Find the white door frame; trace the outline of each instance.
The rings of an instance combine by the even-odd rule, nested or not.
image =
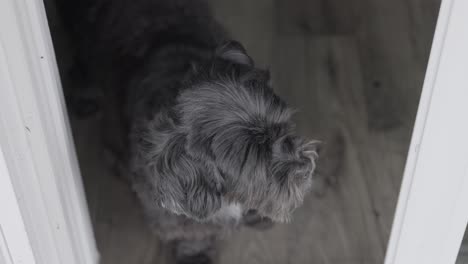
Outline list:
[[[440,11],[431,53],[407,161],[385,263],[390,264],[448,264],[455,263],[459,248],[468,220],[468,0],[443,0]]]
[[[10,176],[3,153],[0,149],[0,204],[3,212],[4,212],[0,218],[0,263],[8,264],[19,263],[36,263],[33,255],[32,248],[26,233],[25,225],[22,218],[19,207],[10,178]]]
[[[67,117],[53,49],[42,0],[0,0],[0,209],[0,262],[11,264],[98,264],[98,254],[93,236],[73,143]],[[468,218],[468,84],[468,0],[443,0],[411,144],[385,264],[447,264],[454,263]]]
[[[0,231],[0,263],[29,264],[91,264],[98,263],[98,257],[87,208],[80,174],[67,116],[49,30],[42,0],[0,0],[0,150],[3,154],[0,160]],[[16,203],[11,204],[12,194],[16,198]]]

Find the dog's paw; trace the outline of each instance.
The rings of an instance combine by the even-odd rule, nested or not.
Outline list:
[[[181,257],[176,260],[176,264],[212,264],[213,262],[211,258],[206,254],[202,253],[199,253],[199,254],[191,256],[185,256]]]
[[[261,216],[258,214],[256,210],[249,210],[243,217],[243,224],[246,226],[257,229],[262,230],[270,229],[274,224],[272,220],[270,218]]]

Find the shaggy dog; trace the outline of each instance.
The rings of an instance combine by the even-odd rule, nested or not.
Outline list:
[[[101,104],[104,110],[106,143],[125,164],[126,174],[142,204],[149,223],[162,241],[173,246],[176,263],[211,263],[215,257],[215,244],[230,230],[245,222],[288,221],[294,209],[300,205],[311,184],[317,154],[315,142],[308,142],[296,136],[291,118],[292,112],[272,89],[268,72],[256,67],[240,43],[232,41],[212,16],[207,3],[200,0],[90,0],[70,1],[60,0],[59,6],[77,49],[73,75],[80,87],[103,87]]]

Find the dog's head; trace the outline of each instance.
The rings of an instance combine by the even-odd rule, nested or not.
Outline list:
[[[277,221],[287,221],[293,210],[299,206],[310,186],[317,156],[316,142],[306,141],[296,136],[291,118],[292,112],[274,92],[270,85],[268,72],[254,67],[253,62],[241,45],[235,42],[231,42],[219,48],[211,60],[204,65],[194,68],[186,87],[178,96],[175,106],[169,110],[159,113],[151,122],[141,141],[141,152],[149,172],[159,205],[177,214],[181,214],[200,221],[204,221],[243,211],[255,210],[261,215]]]

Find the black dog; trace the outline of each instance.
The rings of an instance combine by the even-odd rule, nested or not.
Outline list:
[[[200,0],[95,0],[63,1],[59,3],[65,21],[73,35],[77,51],[74,77],[87,87],[101,87],[107,131],[105,136],[108,145],[127,162],[128,177],[140,199],[150,223],[163,242],[174,244],[176,262],[182,263],[210,263],[215,255],[215,243],[224,234],[252,215],[275,221],[286,221],[301,203],[310,186],[317,156],[316,142],[307,142],[295,136],[291,120],[291,111],[271,88],[268,72],[257,68],[240,43],[232,41],[212,16],[208,4]]]

